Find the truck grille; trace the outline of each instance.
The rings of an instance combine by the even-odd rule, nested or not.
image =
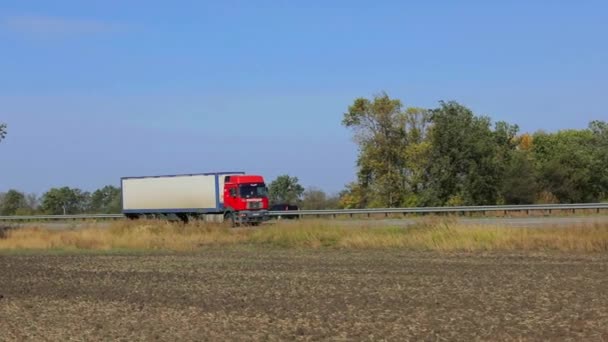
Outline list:
[[[247,202],[247,209],[261,209],[262,207],[262,202]]]

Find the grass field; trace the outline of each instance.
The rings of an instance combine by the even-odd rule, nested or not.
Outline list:
[[[348,341],[408,340],[449,341],[555,340],[608,341],[608,259],[607,255],[562,253],[532,256],[519,253],[446,253],[396,250],[361,250],[264,248],[234,245],[222,247],[208,247],[194,253],[159,252],[150,254],[70,254],[52,255],[41,253],[0,256],[0,341],[42,340],[131,341],[141,340],[180,341],[256,341],[315,340]]]
[[[201,223],[180,224],[157,221],[123,221],[111,223],[108,227],[100,227],[94,224],[76,229],[53,230],[34,226],[5,231],[0,238],[0,251],[45,250],[73,251],[77,250],[94,251],[130,250],[149,251],[196,251],[204,247],[233,245],[293,248],[377,249],[390,248],[421,251],[550,251],[599,253],[608,252],[608,224],[590,224],[568,227],[536,227],[532,228],[487,226],[468,226],[451,219],[430,218],[410,227],[384,227],[359,225],[355,227],[340,225],[328,220],[322,221],[309,220],[297,222],[282,222],[264,225],[260,228],[247,228],[231,229],[217,225]]]

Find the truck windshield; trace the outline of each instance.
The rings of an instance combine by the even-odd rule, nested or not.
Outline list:
[[[254,198],[267,197],[267,189],[265,185],[266,184],[260,183],[262,184],[244,184],[239,186],[240,197],[243,198]]]

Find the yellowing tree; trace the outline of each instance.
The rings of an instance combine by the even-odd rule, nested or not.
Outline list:
[[[518,146],[520,150],[528,151],[532,149],[533,145],[533,136],[527,133],[520,135]]]

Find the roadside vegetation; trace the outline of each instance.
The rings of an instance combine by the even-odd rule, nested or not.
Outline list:
[[[356,98],[342,116],[342,125],[351,131],[358,150],[356,181],[348,184],[338,193],[327,193],[313,186],[303,187],[296,176],[284,174],[268,181],[270,202],[295,204],[304,209],[373,208],[478,205],[569,203],[584,203],[608,201],[608,121],[591,121],[586,129],[567,129],[554,132],[521,132],[516,124],[499,121],[494,122],[487,116],[477,114],[465,106],[456,102],[442,102],[435,108],[407,107],[399,100],[382,93],[370,98]],[[74,214],[119,213],[121,209],[121,191],[112,184],[91,192],[71,187],[54,187],[41,195],[25,193],[16,189],[0,189],[0,215]],[[7,126],[0,122],[0,141],[6,136]]]
[[[516,124],[500,121],[493,123],[488,116],[478,115],[465,106],[454,101],[440,102],[438,107],[431,109],[404,106],[400,100],[383,93],[370,98],[356,98],[343,116],[343,126],[351,130],[359,151],[357,162],[357,180],[346,187],[340,197],[341,205],[348,208],[438,206],[551,203],[581,203],[596,202],[608,199],[608,123],[603,121],[591,121],[586,129],[567,129],[554,132],[539,131],[532,133],[521,132]]]
[[[493,226],[468,226],[453,220],[428,219],[410,227],[374,227],[366,225],[354,227],[330,221],[318,221],[282,222],[257,228],[243,228],[231,229],[215,224],[196,223],[182,224],[154,221],[123,221],[111,223],[107,226],[100,226],[92,223],[88,226],[64,230],[42,228],[35,225],[5,231],[0,238],[0,250],[56,250],[75,251],[82,250],[101,251],[124,250],[195,251],[206,247],[239,246],[290,248],[379,249],[391,248],[426,251],[466,251],[470,252],[487,251],[550,251],[573,252],[608,252],[608,224],[589,224],[571,227],[522,228]]]

